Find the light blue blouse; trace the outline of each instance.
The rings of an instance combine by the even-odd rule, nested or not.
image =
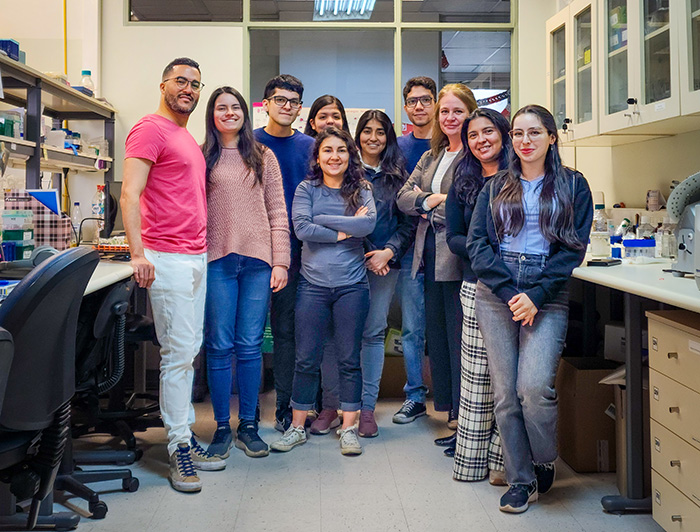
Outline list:
[[[520,180],[523,191],[523,207],[525,215],[525,220],[521,231],[515,236],[509,235],[505,235],[501,241],[500,250],[521,253],[544,255],[549,255],[550,244],[540,232],[539,221],[540,206],[539,202],[544,176],[541,176],[531,181],[529,181],[521,177]]]

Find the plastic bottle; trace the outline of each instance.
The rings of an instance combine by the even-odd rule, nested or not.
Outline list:
[[[79,244],[78,237],[79,239],[80,224],[83,218],[79,202],[74,202],[71,213],[71,221],[73,228],[72,242],[77,246]]]
[[[99,232],[104,229],[104,208],[105,198],[104,185],[97,185],[97,190],[95,194],[92,199],[92,209],[91,213],[92,217],[97,218],[103,220],[98,223]]]
[[[94,92],[95,90],[95,86],[93,81],[91,77],[91,70],[82,70],[81,73],[82,77],[81,82],[81,86]]]
[[[649,238],[653,238],[654,231],[654,227],[650,223],[650,218],[647,216],[641,216],[640,224],[637,229],[637,239]]]
[[[592,230],[595,232],[608,232],[608,222],[607,217],[605,213],[605,208],[604,204],[596,204],[595,207],[593,219],[593,225]]]

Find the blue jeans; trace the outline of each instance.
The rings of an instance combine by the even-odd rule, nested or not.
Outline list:
[[[339,379],[339,390],[340,408],[344,411],[355,411],[361,408],[362,378],[360,359],[360,350],[363,330],[369,307],[369,286],[366,279],[353,285],[328,288],[309,283],[302,275],[299,280],[295,310],[297,354],[291,404],[295,410],[308,410],[313,408],[318,391],[320,367],[325,344],[332,337],[335,341]]]
[[[404,387],[404,391],[408,400],[424,403],[426,399],[427,388],[423,384],[423,362],[425,354],[425,326],[424,274],[419,272],[415,279],[411,278],[411,267],[413,259],[413,246],[401,260],[401,268],[398,281],[398,291],[401,303],[402,321],[402,345],[407,382]]]
[[[378,396],[384,361],[385,351],[384,347],[387,318],[400,270],[392,269],[386,276],[379,276],[369,272],[368,276],[370,292],[370,303],[369,310],[363,333],[361,353],[361,362],[363,383],[362,396],[362,409],[374,411]]]
[[[205,340],[209,386],[215,420],[219,423],[227,423],[230,418],[230,399],[232,384],[232,358],[236,358],[236,376],[239,393],[239,418],[243,420],[255,420],[257,400],[261,377],[262,359],[261,347],[269,302],[271,267],[261,260],[232,253],[209,263],[208,268],[206,307],[206,325]]]
[[[527,484],[536,480],[533,463],[549,463],[557,458],[557,396],[554,387],[556,374],[565,339],[568,322],[568,289],[563,289],[552,302],[546,304],[537,312],[532,326],[524,326],[512,320],[512,313],[507,305],[498,298],[482,283],[478,283],[476,295],[476,315],[486,348],[494,395],[494,410],[501,437],[508,484]],[[540,276],[546,260],[545,256],[502,252],[502,258],[510,270],[519,291],[527,290]]]

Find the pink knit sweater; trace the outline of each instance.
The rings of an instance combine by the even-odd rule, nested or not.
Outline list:
[[[264,148],[262,186],[258,185],[254,173],[247,168],[237,148],[224,148],[221,153],[220,159],[212,171],[207,186],[207,201],[208,223],[207,232],[208,260],[213,261],[232,253],[260,259],[271,266],[290,266],[290,236],[280,168],[272,151]]]

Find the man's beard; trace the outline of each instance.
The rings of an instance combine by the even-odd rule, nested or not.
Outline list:
[[[165,93],[165,101],[168,107],[174,112],[180,114],[188,115],[192,113],[195,109],[197,105],[198,101],[193,98],[190,105],[184,105],[179,102],[178,97],[180,95],[171,96],[173,95]]]

